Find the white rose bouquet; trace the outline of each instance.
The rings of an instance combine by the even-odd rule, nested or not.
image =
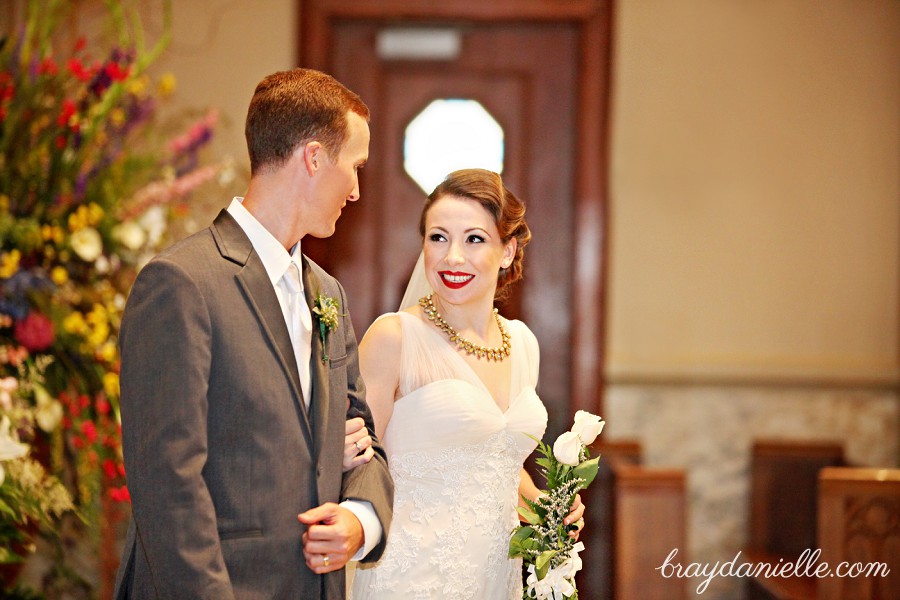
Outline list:
[[[519,525],[513,532],[509,547],[509,558],[521,557],[527,567],[528,575],[523,597],[527,600],[572,600],[578,598],[575,575],[583,565],[578,553],[584,549],[583,543],[575,541],[568,533],[579,528],[574,524],[564,525],[564,519],[569,513],[576,494],[590,484],[597,475],[600,456],[591,459],[587,448],[601,432],[605,423],[601,418],[585,411],[577,411],[571,430],[559,436],[551,448],[539,440],[537,450],[543,457],[536,460],[547,482],[547,490],[533,502],[523,498],[527,506],[517,509],[527,524]]]

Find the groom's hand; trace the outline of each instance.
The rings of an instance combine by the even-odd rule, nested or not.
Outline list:
[[[334,503],[326,503],[298,515],[298,520],[308,526],[302,537],[303,552],[306,564],[314,573],[321,574],[341,569],[365,542],[361,523],[351,511]]]

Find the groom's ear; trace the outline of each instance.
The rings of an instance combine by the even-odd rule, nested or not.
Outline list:
[[[308,176],[312,177],[318,169],[320,164],[324,157],[324,150],[322,144],[317,141],[312,141],[305,144],[302,148],[304,165],[306,169]]]

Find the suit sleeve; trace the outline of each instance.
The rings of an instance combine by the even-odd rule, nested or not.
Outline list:
[[[221,551],[214,507],[202,475],[207,456],[207,385],[211,361],[211,322],[203,294],[188,274],[175,264],[157,259],[143,269],[133,287],[124,315],[120,339],[122,361],[121,378],[121,404],[124,456],[136,530],[136,545],[146,557],[158,598],[232,599],[234,595]]]
[[[374,456],[370,462],[349,471],[343,475],[341,495],[342,500],[362,500],[370,502],[383,528],[382,540],[364,558],[361,562],[370,562],[378,560],[384,551],[392,517],[393,495],[393,482],[388,469],[386,452],[375,434],[374,422],[371,411],[365,401],[365,387],[360,373],[357,343],[351,320],[348,315],[343,317],[343,325],[337,329],[343,331],[348,359],[347,363],[348,395],[349,405],[346,419],[362,417],[365,421],[369,434],[373,441]],[[341,306],[347,306],[343,288],[339,285],[341,297]]]

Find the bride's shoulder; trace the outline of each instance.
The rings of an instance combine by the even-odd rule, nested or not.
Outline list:
[[[368,329],[360,342],[359,346],[361,355],[373,359],[377,357],[378,360],[395,360],[400,352],[402,341],[402,330],[399,313],[388,313],[377,318]]]
[[[529,353],[533,353],[537,354],[539,351],[539,347],[537,339],[535,335],[525,323],[519,320],[513,319],[511,320],[503,318],[513,338],[513,343],[516,344],[516,339],[520,340]]]

